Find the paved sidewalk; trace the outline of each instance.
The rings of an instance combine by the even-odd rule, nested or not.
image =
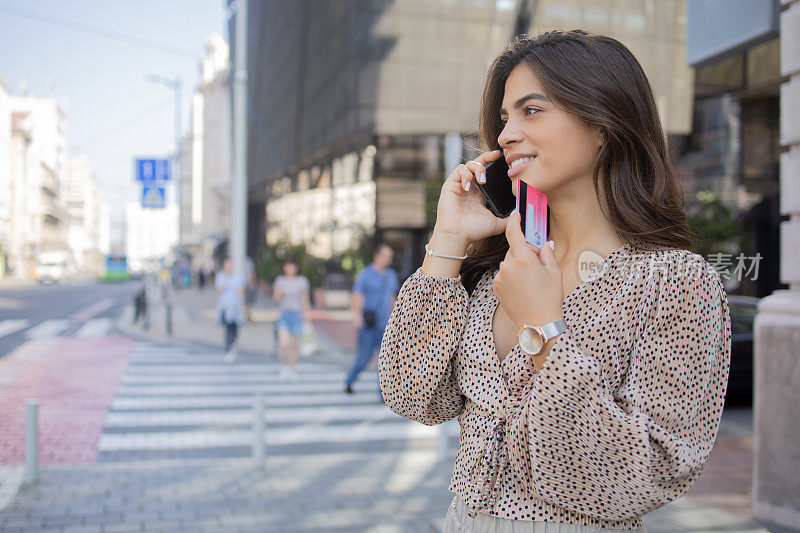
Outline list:
[[[431,531],[430,522],[439,522],[452,496],[447,490],[457,441],[457,424],[440,426],[447,433],[443,459],[438,458],[439,428],[423,426],[396,415],[376,400],[373,377],[364,375],[354,385],[355,393],[349,396],[340,390],[345,370],[333,363],[300,362],[297,382],[280,381],[277,362],[251,359],[229,364],[217,353],[137,342],[106,415],[93,464],[43,464],[38,483],[0,501],[0,531],[411,531]],[[253,419],[252,400],[255,393],[264,394],[264,439],[267,457],[265,468],[256,468],[252,460]],[[19,475],[19,468],[7,474]]]
[[[23,487],[16,496],[0,494],[0,531],[276,531],[409,532],[438,531],[452,494],[447,491],[457,444],[458,424],[452,422],[435,428],[401,418],[375,400],[372,376],[363,376],[355,385],[355,395],[346,395],[339,390],[346,369],[334,363],[301,362],[298,382],[282,383],[277,376],[278,363],[253,355],[229,365],[218,352],[139,343],[134,347],[107,413],[93,464],[44,464],[37,485]],[[728,510],[708,505],[690,494],[644,517],[650,533],[690,531],[773,532],[753,522],[739,507]],[[255,393],[265,394],[266,467],[257,469],[250,458],[253,431],[252,398]],[[705,473],[712,474],[744,466],[750,461],[736,446],[718,447]],[[733,411],[724,415],[720,443],[750,438],[749,413]],[[725,498],[717,475],[702,476],[695,486],[700,497]],[[728,480],[727,493],[749,490],[748,482],[733,488]],[[6,474],[19,477],[19,468]]]
[[[201,290],[197,288],[168,289],[165,301],[162,288],[150,285],[148,289],[149,328],[145,329],[143,321],[133,325],[133,305],[126,309],[117,324],[119,329],[140,339],[163,343],[190,345],[200,345],[221,350],[223,345],[223,329],[215,320],[216,295],[212,287]],[[300,360],[326,361],[349,365],[355,357],[356,333],[351,320],[351,313],[346,310],[328,310],[312,309],[311,316],[314,332],[310,339],[305,339]],[[240,352],[254,356],[259,356],[278,361],[278,355],[274,326],[279,314],[277,307],[268,296],[259,295],[252,312],[251,320],[240,328],[238,343]],[[167,335],[167,303],[172,305],[172,335]],[[375,359],[366,371],[376,371],[377,363]]]
[[[355,385],[355,395],[346,395],[339,390],[345,369],[333,363],[301,362],[299,381],[286,384],[278,379],[278,362],[252,359],[227,364],[219,353],[139,342],[134,347],[106,415],[93,464],[44,464],[39,483],[0,500],[0,531],[214,531],[438,532],[452,496],[447,490],[457,445],[458,425],[454,421],[434,428],[406,420],[375,401],[373,379],[364,375]],[[709,506],[688,495],[644,517],[649,532],[770,532],[744,515]],[[251,460],[253,431],[252,397],[257,393],[264,394],[266,465],[258,469]],[[748,432],[748,413],[733,412],[724,417],[721,439],[739,438]]]
[[[38,282],[34,279],[30,278],[14,278],[7,276],[3,277],[0,277],[0,291],[7,289],[16,289],[35,286]]]

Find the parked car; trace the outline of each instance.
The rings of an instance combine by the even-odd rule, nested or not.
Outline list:
[[[71,253],[64,251],[47,251],[39,254],[35,268],[36,278],[40,284],[49,284],[62,282],[66,280],[74,274],[74,269],[71,260]]]
[[[731,343],[731,366],[726,397],[726,405],[747,406],[752,405],[753,391],[753,352],[754,320],[757,313],[757,306],[760,300],[759,298],[737,295],[728,295],[728,301],[730,310],[732,338]]]

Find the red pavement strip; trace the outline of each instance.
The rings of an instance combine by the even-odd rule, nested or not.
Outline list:
[[[355,351],[357,343],[356,341],[357,333],[351,322],[349,321],[334,320],[325,318],[314,318],[313,323],[315,327],[344,350]]]
[[[27,342],[0,360],[0,465],[24,464],[25,401],[36,398],[39,402],[39,464],[86,464],[95,462],[97,445],[103,429],[107,410],[112,401],[134,346],[132,339],[120,335],[97,338],[58,337]]]

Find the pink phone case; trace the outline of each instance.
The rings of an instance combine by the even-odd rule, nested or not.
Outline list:
[[[526,239],[526,241],[540,249],[547,240],[547,199],[546,195],[528,184],[520,180],[518,183],[520,189],[517,195],[517,209],[521,215],[521,227]]]

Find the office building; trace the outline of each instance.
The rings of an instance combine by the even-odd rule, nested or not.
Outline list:
[[[691,127],[692,77],[685,63],[683,1],[606,3],[596,2],[437,0],[279,2],[270,0],[249,3],[248,83],[251,106],[248,155],[250,253],[254,254],[265,238],[270,245],[282,241],[306,244],[309,251],[322,258],[335,257],[365,239],[386,241],[396,249],[396,266],[402,275],[408,275],[422,262],[423,248],[434,223],[436,202],[443,178],[459,163],[473,158],[482,150],[476,134],[479,101],[489,62],[514,35],[547,27],[579,26],[620,37],[640,58],[653,81],[660,112],[669,134],[686,135]]]

